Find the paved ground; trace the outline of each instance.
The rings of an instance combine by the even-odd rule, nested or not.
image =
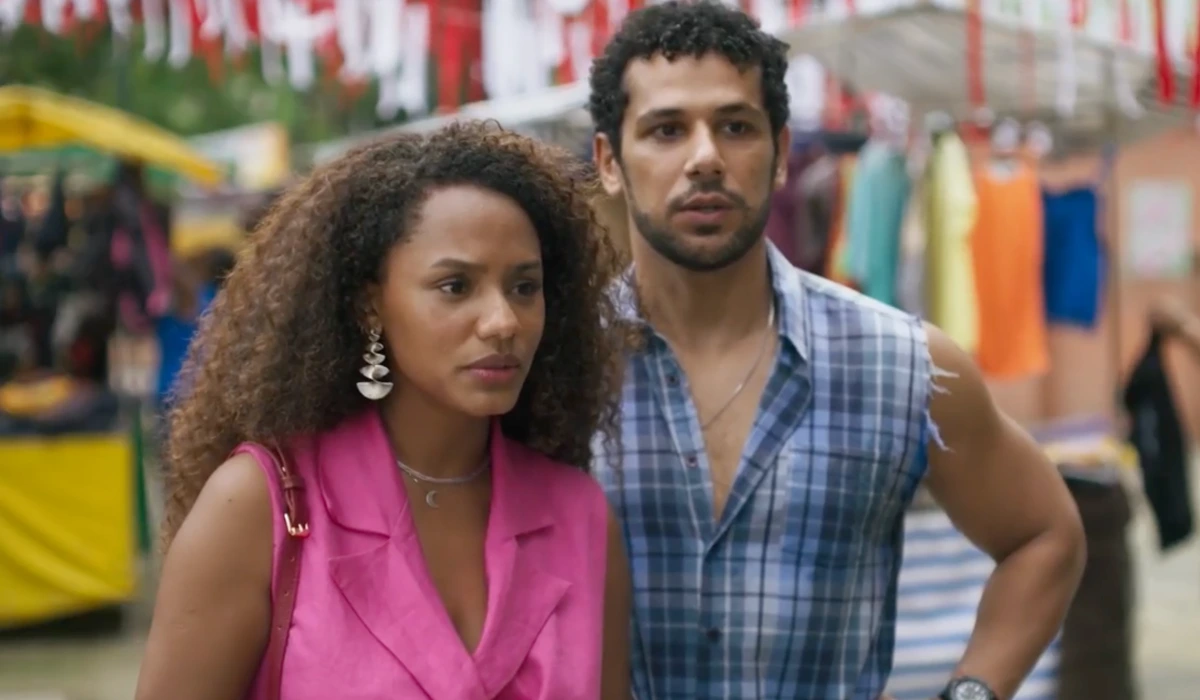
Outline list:
[[[1200,631],[1200,538],[1195,537],[1186,545],[1166,556],[1157,554],[1155,536],[1147,511],[1143,507],[1134,536],[1139,566],[1138,659],[1142,684],[1142,696],[1148,700],[1194,700],[1200,696],[1200,643],[1196,640]],[[1194,490],[1200,495],[1200,487],[1193,476]]]
[[[1200,594],[1200,538],[1162,558],[1155,552],[1152,526],[1142,508],[1132,538],[1139,565],[1139,661],[1143,697],[1154,700],[1196,700],[1200,695]],[[133,694],[150,606],[150,594],[131,608],[126,632],[110,639],[45,642],[0,642],[0,700],[129,700]]]

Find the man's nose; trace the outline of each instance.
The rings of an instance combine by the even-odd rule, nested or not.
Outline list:
[[[724,175],[724,162],[715,136],[707,126],[696,129],[692,134],[691,143],[692,152],[688,164],[687,174],[689,178],[701,180],[718,180]]]

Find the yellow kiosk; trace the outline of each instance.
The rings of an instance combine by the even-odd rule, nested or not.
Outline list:
[[[20,627],[122,603],[135,594],[137,562],[134,450],[126,433],[11,436],[0,440],[0,592],[0,628]],[[70,379],[54,378],[0,387],[0,408],[8,415],[30,415],[61,400],[71,391]]]

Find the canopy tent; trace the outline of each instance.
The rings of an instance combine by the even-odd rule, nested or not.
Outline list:
[[[494,120],[506,128],[570,148],[576,148],[588,143],[592,133],[591,120],[586,108],[590,89],[587,80],[580,80],[571,83],[552,87],[531,96],[484,101],[468,105],[455,113],[409,123],[400,127],[400,131],[420,133],[433,130],[459,119]]]
[[[487,100],[468,104],[455,112],[409,122],[397,127],[372,132],[314,147],[311,157],[312,164],[319,164],[337,157],[356,145],[393,133],[423,133],[432,131],[459,120],[495,120],[507,128],[541,136],[552,130],[565,130],[571,138],[590,133],[590,120],[585,109],[589,90],[587,82],[583,80],[552,87],[531,95],[505,99]]]
[[[589,88],[587,81],[580,80],[569,84],[555,86],[532,95],[496,100],[488,100],[469,104],[454,113],[411,122],[399,127],[398,131],[423,132],[434,130],[459,119],[495,120],[511,128],[527,127],[549,122],[575,121],[589,124],[585,109],[588,100]]]
[[[864,92],[884,92],[909,102],[915,113],[939,109],[963,120],[972,119],[980,106],[997,117],[1013,116],[1043,120],[1065,134],[1083,134],[1108,131],[1113,110],[1126,119],[1120,133],[1122,140],[1134,141],[1179,124],[1186,111],[1180,106],[1166,106],[1138,98],[1155,79],[1154,55],[1138,42],[1116,40],[1116,31],[1099,31],[1116,18],[1099,16],[1083,27],[1071,30],[1064,0],[1061,17],[1022,17],[989,10],[994,3],[982,3],[978,41],[978,86],[973,88],[971,11],[967,0],[889,2],[884,10],[812,21],[781,34],[795,53],[811,54],[842,80]],[[1071,51],[1073,59],[1066,70],[1061,59],[1063,51]]]
[[[1164,105],[1157,97],[1158,80],[1148,3],[1129,2],[1142,23],[1123,27],[1114,3],[1090,3],[1094,12],[1073,26],[1067,0],[1047,0],[1005,4],[975,0],[883,0],[852,16],[823,16],[781,34],[795,53],[813,55],[842,81],[861,91],[885,93],[908,102],[914,114],[943,110],[960,121],[972,121],[981,110],[996,118],[1009,117],[1043,122],[1053,131],[1056,150],[1105,149],[1110,159],[1118,146],[1144,139],[1188,122],[1189,110],[1179,102]],[[1121,295],[1108,294],[1114,385],[1119,385]],[[1174,67],[1176,84],[1192,78],[1181,70],[1188,25],[1178,21],[1167,26],[1175,35]],[[1111,238],[1109,282],[1119,289],[1122,271],[1119,235]],[[1121,197],[1110,196],[1105,211],[1106,229],[1120,231]]]
[[[82,145],[125,159],[134,160],[182,175],[204,186],[217,186],[223,181],[225,174],[222,168],[195,150],[182,138],[134,116],[106,106],[32,86],[11,85],[0,87],[0,152],[9,153],[74,145]]]

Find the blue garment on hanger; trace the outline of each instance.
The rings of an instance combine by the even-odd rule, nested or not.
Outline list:
[[[1093,329],[1098,319],[1108,258],[1097,232],[1098,197],[1095,189],[1084,187],[1060,192],[1043,191],[1044,229],[1044,291],[1048,322]]]

